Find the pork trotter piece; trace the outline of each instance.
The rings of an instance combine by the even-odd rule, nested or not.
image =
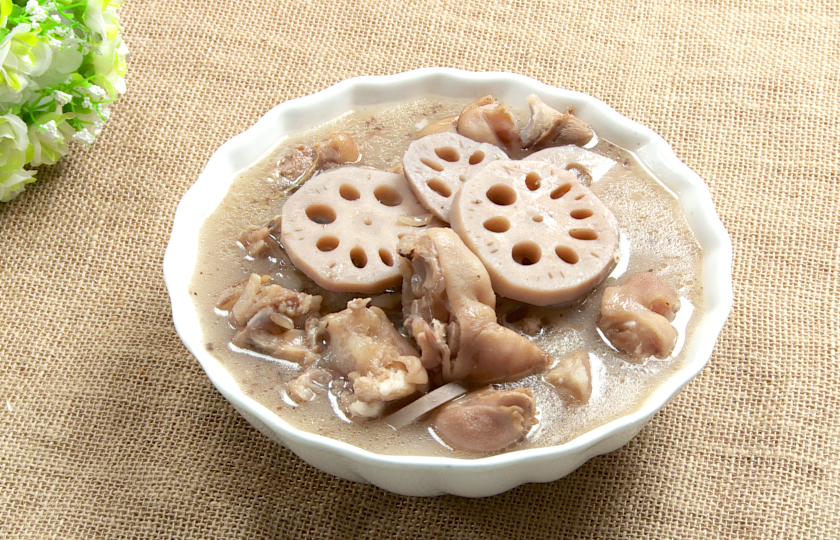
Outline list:
[[[536,404],[530,390],[519,388],[507,390],[496,390],[489,388],[469,394],[463,398],[442,406],[432,419],[433,428],[440,438],[453,448],[474,452],[492,452],[501,450],[521,439],[536,422],[535,414]]]
[[[428,382],[428,377],[417,352],[405,338],[401,336],[381,309],[367,306],[369,299],[357,299],[349,301],[347,309],[337,313],[328,315],[321,319],[321,328],[326,334],[328,344],[324,359],[326,366],[346,376],[352,385],[352,394],[342,396],[342,402],[351,415],[367,417],[380,415],[388,402],[403,398],[425,389]]]
[[[529,124],[521,131],[521,140],[525,147],[544,147],[559,146],[571,144],[583,146],[594,137],[594,132],[586,122],[573,115],[570,109],[562,113],[545,104],[537,95],[532,94],[527,97],[529,104],[531,116]]]
[[[429,369],[439,369],[443,382],[458,381],[481,383],[513,381],[545,369],[549,362],[549,355],[523,336],[498,324],[495,311],[495,298],[486,269],[452,229],[432,228],[405,236],[398,245],[398,253],[406,259],[401,262],[404,277],[403,292],[404,324],[421,348],[424,365]]]
[[[492,144],[508,152],[514,152],[520,150],[523,145],[517,124],[513,115],[503,104],[496,102],[491,95],[487,95],[468,105],[461,112],[457,120],[457,130],[459,134],[478,142]]]
[[[614,347],[630,355],[636,362],[652,355],[659,358],[667,358],[671,353],[677,341],[677,330],[670,324],[680,306],[679,298],[673,288],[651,272],[640,272],[629,277],[622,286],[614,287],[607,287],[602,298],[601,315],[598,325]]]
[[[588,353],[583,350],[577,350],[562,357],[557,366],[549,371],[544,377],[546,381],[559,389],[565,399],[573,403],[582,404],[588,403],[592,392],[592,379],[590,359]]]
[[[230,319],[235,327],[245,327],[236,334],[232,341],[235,346],[263,352],[277,358],[298,363],[305,366],[313,364],[317,359],[319,348],[312,338],[315,320],[318,318],[322,300],[321,296],[296,292],[270,282],[270,276],[251,274],[249,279],[223,292],[217,304],[218,308],[229,312]]]

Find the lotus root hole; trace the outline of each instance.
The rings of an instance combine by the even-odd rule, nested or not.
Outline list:
[[[435,148],[435,154],[441,159],[448,162],[458,162],[460,159],[460,155],[456,149],[452,147],[443,147],[439,148]]]
[[[465,175],[461,175],[460,174],[459,179],[461,182],[466,182],[467,179]]]
[[[533,221],[538,223],[542,222],[544,218],[540,215],[533,216]]]
[[[592,179],[591,175],[587,169],[587,168],[580,164],[576,163],[572,163],[566,166],[566,170],[574,173],[581,184],[588,185],[591,183]]]
[[[487,190],[486,195],[489,200],[495,204],[501,206],[507,206],[513,204],[517,199],[516,192],[510,186],[503,184],[495,184]]]
[[[308,218],[315,223],[324,225],[334,222],[336,218],[336,213],[334,209],[328,205],[320,204],[315,204],[307,207],[305,211]]]
[[[477,150],[470,156],[469,160],[469,164],[471,165],[475,165],[483,161],[485,157],[485,155],[483,151],[479,150]]]
[[[436,171],[439,172],[443,171],[444,169],[443,165],[433,160],[426,158],[421,158],[420,160],[423,164]]]
[[[586,208],[576,209],[570,212],[570,216],[575,219],[581,220],[592,216],[594,212],[590,209]]]
[[[381,248],[378,253],[381,260],[386,266],[391,267],[394,265],[394,259],[392,253],[385,248]]]
[[[572,229],[569,231],[569,235],[574,238],[580,240],[597,240],[598,236],[597,232],[591,229]]]
[[[396,189],[387,185],[380,185],[374,189],[374,195],[380,203],[386,206],[392,207],[400,205],[402,202],[402,197]]]
[[[551,192],[550,197],[553,199],[558,199],[562,197],[570,191],[572,186],[569,182],[560,186]]]
[[[559,246],[555,248],[555,252],[560,259],[567,263],[572,265],[577,263],[579,261],[579,257],[577,253],[571,248],[566,246]]]
[[[364,224],[369,226],[370,225],[372,224],[372,220],[369,218],[365,218],[364,220]]]
[[[452,190],[444,182],[437,178],[428,180],[428,187],[441,196],[448,199],[452,194]]]
[[[334,236],[323,236],[316,241],[316,246],[320,251],[324,252],[328,252],[333,250],[338,247],[339,243],[339,239]]]
[[[535,264],[541,260],[541,249],[537,243],[530,241],[523,241],[514,245],[512,249],[512,256],[515,262],[524,266],[527,266]]]
[[[532,172],[527,174],[525,178],[525,183],[530,191],[535,191],[540,188],[541,182],[541,178],[539,174],[535,172]]]
[[[509,230],[511,226],[510,221],[506,218],[501,216],[497,216],[489,219],[484,222],[483,225],[486,230],[496,233],[501,233],[505,232]]]
[[[339,193],[342,198],[349,201],[354,201],[360,199],[360,193],[358,189],[354,186],[349,184],[342,184],[339,189]]]
[[[367,264],[368,260],[367,255],[363,248],[357,246],[350,250],[350,255],[351,261],[353,265],[357,268],[364,268]]]
[[[580,200],[585,197],[585,194],[581,194],[576,197],[575,198],[576,201]]]

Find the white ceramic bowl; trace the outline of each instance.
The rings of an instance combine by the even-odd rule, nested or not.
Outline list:
[[[654,132],[624,117],[599,100],[580,93],[554,88],[523,76],[504,73],[476,73],[432,67],[391,76],[353,78],[320,92],[278,105],[245,132],[228,141],[210,158],[204,171],[179,204],[164,261],[165,280],[171,299],[174,324],[181,338],[217,388],[250,423],[267,436],[285,446],[307,462],[324,471],[349,480],[371,483],[398,494],[429,496],[447,493],[471,497],[495,495],[527,482],[550,482],[569,474],[592,457],[615,450],[629,442],[655,413],[708,363],[715,341],[732,307],[731,261],[733,245],[716,213],[708,189],[701,179],[678,159],[665,141]],[[199,228],[225,194],[236,173],[266,153],[284,135],[338,116],[354,107],[396,101],[429,94],[472,99],[489,93],[503,102],[524,104],[527,94],[536,93],[548,104],[560,110],[572,105],[577,115],[591,124],[598,135],[636,153],[640,160],[676,194],[704,251],[702,278],[706,309],[688,349],[684,366],[648,397],[639,410],[601,426],[565,444],[547,448],[528,449],[475,460],[433,457],[410,457],[378,455],[349,444],[295,429],[262,405],[245,395],[218,361],[202,347],[198,315],[187,290],[196,263]]]

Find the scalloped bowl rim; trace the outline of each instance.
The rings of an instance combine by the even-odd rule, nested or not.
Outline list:
[[[714,208],[708,188],[699,176],[679,161],[667,142],[651,130],[626,118],[600,100],[581,93],[552,87],[521,75],[491,72],[477,73],[445,68],[426,68],[394,75],[358,77],[346,80],[317,93],[281,103],[269,111],[252,127],[224,143],[211,157],[198,180],[191,186],[178,205],[163,265],[164,276],[171,301],[173,320],[180,338],[202,366],[216,388],[238,409],[256,417],[286,444],[295,443],[342,455],[357,464],[405,471],[438,469],[495,470],[523,462],[535,463],[580,455],[584,450],[608,439],[610,434],[630,429],[635,433],[708,363],[715,343],[730,312],[733,299],[731,273],[732,243]],[[434,94],[452,97],[477,97],[488,93],[507,103],[511,100],[524,104],[525,95],[536,92],[547,103],[558,108],[572,105],[577,115],[590,123],[598,135],[631,151],[670,189],[680,195],[679,200],[704,251],[702,273],[706,306],[682,367],[648,396],[641,407],[634,412],[608,422],[561,445],[513,451],[489,457],[470,459],[376,454],[347,443],[294,428],[264,406],[244,394],[221,364],[202,345],[197,312],[187,289],[196,265],[198,232],[204,220],[220,203],[236,173],[266,154],[291,133],[342,114],[354,106],[369,105]],[[555,480],[563,475],[544,479],[527,478],[518,483]],[[365,471],[356,471],[364,479]]]

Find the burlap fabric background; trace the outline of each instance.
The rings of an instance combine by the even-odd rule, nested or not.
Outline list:
[[[98,142],[38,174],[44,179],[12,203],[0,206],[0,426],[0,538],[208,537],[229,538],[839,538],[840,493],[840,247],[840,4],[837,0],[740,2],[547,1],[375,2],[205,2],[129,2],[122,10],[126,38],[132,50],[127,92]],[[523,73],[550,84],[587,92],[663,135],[679,156],[705,179],[735,246],[735,307],[709,365],[628,447],[591,461],[566,479],[544,485],[528,485],[486,500],[407,498],[336,479],[313,469],[251,428],[217,393],[174,333],[160,267],[176,205],[215,149],[281,101],[308,94],[355,75],[392,73],[433,65]]]

